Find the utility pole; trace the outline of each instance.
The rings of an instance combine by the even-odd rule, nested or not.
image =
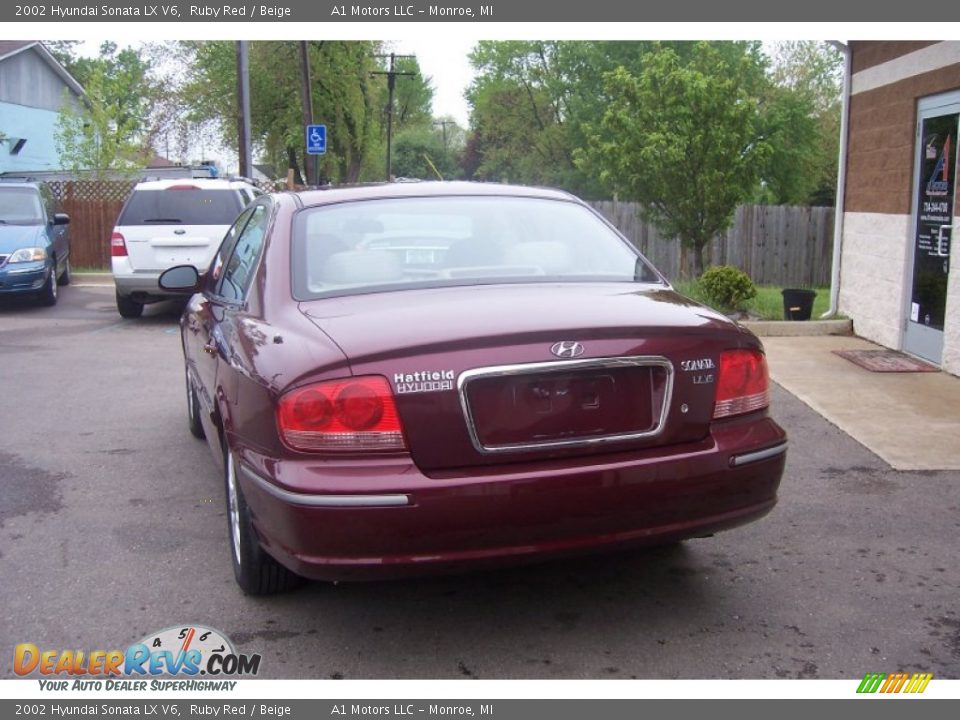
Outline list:
[[[446,151],[448,146],[447,141],[447,126],[450,125],[456,126],[456,122],[451,120],[444,119],[432,121],[434,125],[440,125],[442,128],[442,135],[444,151]]]
[[[304,127],[313,124],[313,106],[307,41],[301,41],[300,48],[302,79],[302,111]],[[312,177],[315,184],[319,184],[319,160],[316,156],[304,153],[304,183],[310,186]]]
[[[417,74],[413,72],[403,72],[395,70],[395,60],[398,58],[415,58],[415,55],[397,55],[391,53],[388,55],[378,55],[375,57],[389,58],[390,62],[388,71],[373,71],[370,75],[386,75],[388,80],[387,130],[386,171],[386,179],[389,183],[392,177],[392,134],[393,102],[396,76],[412,76]]]
[[[239,174],[244,177],[252,177],[251,154],[251,139],[249,81],[249,66],[248,41],[237,41],[237,49],[238,110]]]

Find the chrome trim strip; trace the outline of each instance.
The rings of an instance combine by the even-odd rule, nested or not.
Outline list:
[[[409,496],[402,494],[378,495],[317,495],[291,492],[280,488],[260,476],[242,464],[238,463],[240,471],[261,489],[276,498],[294,505],[314,507],[328,507],[332,508],[347,507],[387,507],[404,506],[410,504]]]
[[[665,425],[671,402],[675,375],[673,365],[667,358],[660,356],[626,356],[622,357],[567,360],[477,368],[462,372],[458,378],[458,391],[461,407],[472,444],[478,452],[487,454],[553,448],[584,447],[615,442],[655,437],[661,433]],[[534,443],[516,443],[504,445],[485,446],[480,442],[466,393],[466,385],[474,379],[501,376],[527,375],[537,373],[564,372],[587,369],[600,369],[661,366],[667,373],[665,393],[659,417],[651,430],[640,432]]]
[[[782,444],[754,452],[733,456],[731,457],[730,464],[735,467],[762,460],[777,456],[786,452],[787,448],[787,442]]]

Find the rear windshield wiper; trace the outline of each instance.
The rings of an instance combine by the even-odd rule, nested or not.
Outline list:
[[[141,222],[148,223],[182,223],[182,220],[178,218],[149,218],[144,220]]]

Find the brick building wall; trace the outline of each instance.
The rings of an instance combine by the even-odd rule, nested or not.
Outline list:
[[[913,237],[913,183],[918,99],[960,89],[960,42],[855,41],[850,43],[852,70],[839,310],[853,319],[856,333],[887,347],[901,349],[906,302],[911,280],[909,263]],[[953,252],[944,339],[943,369],[960,375],[960,263]]]

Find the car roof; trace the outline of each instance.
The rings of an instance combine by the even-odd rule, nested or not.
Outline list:
[[[0,178],[0,189],[7,187],[14,187],[21,188],[26,187],[35,189],[39,189],[41,182],[33,180],[25,180],[21,179],[11,180]]]
[[[491,183],[453,181],[425,181],[423,182],[399,182],[337,187],[336,188],[298,191],[295,194],[304,206],[316,206],[356,200],[387,198],[404,198],[458,196],[488,196],[537,198],[573,201],[580,202],[576,197],[564,191],[549,188]]]
[[[175,178],[173,179],[150,180],[137,183],[135,190],[162,190],[177,186],[189,185],[201,189],[234,189],[255,187],[249,182],[244,180],[221,178]]]

